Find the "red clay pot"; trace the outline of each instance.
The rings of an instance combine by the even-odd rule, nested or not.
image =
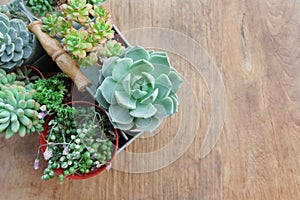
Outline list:
[[[89,178],[97,175],[104,171],[108,165],[109,164],[106,164],[101,167],[89,172],[88,174],[71,174],[67,176],[66,177],[66,178],[71,179],[80,180]],[[52,118],[53,119],[55,117],[55,113],[54,115],[49,116],[46,120],[44,124],[44,130],[40,135],[40,143],[42,152],[44,153],[46,149],[46,145],[47,143],[46,138],[48,134],[48,132],[47,134],[49,128],[48,124]],[[74,101],[67,103],[68,105],[72,104],[82,104],[94,106],[98,108],[102,113],[103,114],[107,115],[104,109],[101,107],[92,103],[83,101]],[[118,146],[118,130],[114,128],[114,132],[116,137],[114,153],[113,152],[112,158],[109,162],[111,163],[115,157],[117,152]],[[58,174],[63,174],[64,170],[61,168],[57,169],[54,169],[54,171]]]

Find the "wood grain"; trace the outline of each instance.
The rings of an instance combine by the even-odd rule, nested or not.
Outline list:
[[[193,142],[180,158],[162,169],[151,172],[137,174],[120,171],[113,169],[98,176],[84,181],[66,181],[63,185],[59,185],[57,180],[44,181],[40,180],[45,163],[41,161],[41,168],[34,172],[33,165],[38,144],[38,135],[29,135],[24,138],[15,137],[6,141],[1,135],[0,146],[1,157],[0,161],[1,167],[0,178],[1,182],[0,199],[66,199],[114,199],[118,200],[161,199],[179,200],[242,199],[297,199],[300,195],[300,52],[300,1],[294,0],[246,0],[183,0],[109,0],[106,5],[112,13],[115,25],[124,32],[143,27],[161,27],[177,31],[194,39],[201,47],[207,51],[221,73],[224,82],[226,95],[226,116],[223,130],[216,146],[206,158],[200,159],[200,148],[208,129],[211,116],[211,94],[203,78],[199,77],[195,68],[191,63],[178,55],[170,53],[171,62],[180,72],[193,91],[198,102],[199,114],[199,124]],[[139,138],[125,150],[129,152],[151,152],[166,146],[174,138],[178,128],[182,122],[181,111],[171,119],[166,121],[159,133]],[[117,156],[116,162],[126,165],[129,161]],[[191,115],[187,120],[193,121],[196,117]],[[182,96],[187,92],[182,90]],[[194,56],[199,52],[193,52]]]

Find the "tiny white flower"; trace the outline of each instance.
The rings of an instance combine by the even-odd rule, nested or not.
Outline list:
[[[52,150],[47,147],[44,153],[43,154],[45,160],[48,160],[53,156],[52,151]]]
[[[40,108],[41,111],[46,111],[47,109],[46,105],[42,105]]]

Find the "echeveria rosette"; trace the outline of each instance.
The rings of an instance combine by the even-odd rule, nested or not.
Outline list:
[[[178,111],[178,104],[177,93],[182,82],[179,74],[174,68],[170,66],[169,60],[165,52],[149,52],[142,47],[138,46],[133,46],[124,50],[120,57],[113,57],[106,59],[100,72],[100,85],[97,90],[95,96],[101,106],[107,109],[112,121],[116,127],[125,130],[138,129],[142,131],[152,131],[156,129],[162,121],[162,119],[171,115]]]

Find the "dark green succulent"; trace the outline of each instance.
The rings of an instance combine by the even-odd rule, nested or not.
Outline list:
[[[98,6],[102,3],[106,1],[107,0],[87,0],[87,3],[94,5],[97,5]]]
[[[37,15],[40,16],[46,16],[44,15],[48,12],[52,12],[52,0],[26,0],[26,6],[29,7],[32,13]]]

